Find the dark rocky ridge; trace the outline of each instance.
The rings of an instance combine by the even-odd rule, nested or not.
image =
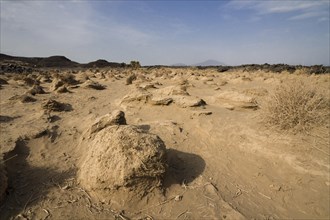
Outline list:
[[[91,62],[85,64],[81,64],[77,62],[72,61],[64,56],[53,56],[44,58],[38,57],[22,57],[12,56],[0,53],[0,74],[5,72],[10,73],[30,73],[36,68],[104,68],[108,67],[113,68],[121,68],[130,67],[131,65],[123,63],[109,62],[105,60],[101,59]],[[248,72],[254,72],[260,70],[264,71],[269,72],[279,73],[285,71],[292,73],[300,69],[305,69],[307,73],[314,74],[319,74],[330,73],[330,66],[317,65],[309,66],[296,65],[280,64],[270,64],[266,63],[264,64],[246,64],[238,66],[197,66],[193,68],[201,69],[216,69],[220,72],[233,71],[238,70],[242,70]],[[146,68],[159,68],[163,67],[178,68],[191,68],[191,66],[176,66],[156,65],[151,66],[143,66]]]
[[[24,57],[12,56],[0,53],[0,72],[16,72],[20,73],[25,72],[31,72],[33,68],[93,68],[116,67],[124,67],[128,66],[124,63],[109,62],[105,60],[99,60],[84,64],[79,63],[71,60],[64,56],[52,56],[43,58],[41,57]]]

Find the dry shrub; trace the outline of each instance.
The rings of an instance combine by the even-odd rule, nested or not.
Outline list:
[[[330,101],[328,97],[314,86],[301,80],[297,80],[284,83],[276,88],[276,89],[268,98],[262,106],[262,110],[261,114],[263,122],[268,126],[278,128],[282,130],[287,130],[295,132],[306,132],[316,126],[321,126],[326,124],[329,120],[329,113]]]

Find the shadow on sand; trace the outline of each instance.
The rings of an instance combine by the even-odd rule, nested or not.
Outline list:
[[[195,154],[182,152],[174,149],[168,149],[167,152],[168,169],[166,175],[164,182],[164,187],[167,188],[174,184],[180,184],[184,183],[186,184],[190,183],[201,174],[202,174],[205,168],[205,162],[201,156]]]
[[[46,197],[51,188],[57,187],[67,179],[74,176],[77,170],[71,170],[64,172],[60,172],[48,167],[34,167],[29,165],[28,158],[31,151],[24,140],[21,139],[17,141],[14,149],[5,155],[4,159],[8,178],[8,186],[4,200],[0,207],[0,219],[11,219],[18,215],[27,219],[34,216],[28,216],[29,207],[33,206]]]

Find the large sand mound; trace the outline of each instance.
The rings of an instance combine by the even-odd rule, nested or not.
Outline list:
[[[165,171],[165,166],[166,158],[165,151],[166,147],[162,140],[156,135],[147,132],[136,126],[128,125],[121,125],[110,125],[91,135],[87,144],[88,148],[79,173],[79,178],[81,183],[86,189],[95,191],[100,196],[106,196],[106,192],[110,192],[116,190],[127,189],[140,195],[144,195],[148,192],[157,187],[161,186],[162,181]]]

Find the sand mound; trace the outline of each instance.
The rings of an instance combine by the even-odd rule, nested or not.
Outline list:
[[[64,85],[64,82],[61,80],[57,78],[55,78],[52,83],[51,88],[51,90],[55,91],[60,87]]]
[[[65,85],[61,86],[56,90],[56,93],[70,93],[70,92]]]
[[[51,83],[52,81],[50,77],[46,75],[47,76],[42,76],[38,78],[39,81],[43,83]]]
[[[8,84],[7,80],[0,78],[0,85],[3,85]]]
[[[34,102],[38,100],[26,94],[22,94],[24,95],[15,95],[9,98],[9,100],[14,101],[18,101],[16,100],[23,102],[21,103],[25,103]]]
[[[28,103],[38,101],[36,99],[28,95],[22,95],[20,98],[21,102],[24,103]]]
[[[82,85],[82,87],[89,88],[97,90],[104,90],[106,87],[105,86],[91,80],[89,80],[85,81]]]
[[[64,111],[68,111],[72,110],[72,109],[71,105],[66,103],[62,103],[52,99],[51,99],[47,100],[47,101],[43,103],[42,108],[48,111],[55,111],[59,112]]]
[[[34,96],[34,95],[39,94],[44,94],[46,93],[43,88],[44,87],[42,87],[38,85],[34,85],[32,89],[31,89],[26,93],[28,93]]]
[[[165,145],[161,139],[156,135],[150,133],[135,126],[129,125],[117,125],[109,126],[90,136],[89,142],[87,144],[88,148],[78,176],[81,183],[87,190],[92,190],[101,197],[106,197],[107,193],[116,192],[119,190],[125,190],[122,192],[132,192],[136,195],[142,196],[149,192],[155,188],[161,186],[165,170],[165,163],[166,159],[165,150]],[[122,112],[112,113],[112,116],[116,115],[123,120]]]
[[[4,198],[5,196],[5,192],[7,188],[7,178],[4,164],[2,160],[1,158],[0,163],[0,204],[1,202]]]
[[[35,85],[39,85],[41,83],[39,81],[29,76],[25,77],[23,79],[25,85],[31,86]]]

